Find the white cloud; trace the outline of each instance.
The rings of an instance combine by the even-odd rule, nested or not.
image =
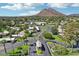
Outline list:
[[[13,10],[17,10],[25,8],[34,8],[32,5],[32,3],[26,3],[28,4],[24,3],[16,3],[12,5],[9,5],[1,6],[1,8]]]
[[[31,11],[33,10],[29,11],[26,13],[20,13],[19,16],[29,16],[34,15],[40,12],[41,11],[33,11],[35,10]]]
[[[35,6],[39,4],[39,5],[43,6],[41,5],[46,5],[43,3],[17,3],[10,5],[10,4],[3,6],[0,7],[1,8],[13,10],[19,10],[24,8],[27,9],[35,9]],[[48,3],[47,6],[50,7],[65,8],[69,6],[74,7],[79,7],[79,3]]]
[[[53,7],[61,8],[65,8],[70,6],[71,7],[79,7],[79,3],[49,3],[48,6]]]
[[[79,7],[79,3],[75,3],[71,5],[74,7]]]
[[[65,8],[71,4],[63,3],[49,3],[48,6],[53,7],[61,8]]]
[[[19,9],[21,9],[23,6],[20,4],[13,4],[12,6],[10,5],[2,6],[1,8],[14,10]]]

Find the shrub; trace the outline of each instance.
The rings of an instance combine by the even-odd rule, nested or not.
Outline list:
[[[58,31],[56,27],[52,27],[52,30],[51,30],[53,34],[53,35],[57,35],[58,33]]]
[[[44,35],[45,38],[48,39],[54,39],[52,36],[52,34],[48,32],[45,32]]]
[[[28,33],[30,32],[27,30],[25,30],[25,36],[28,37],[32,37],[32,33]]]
[[[20,37],[16,39],[18,43],[19,42],[22,42],[24,39],[21,37]]]

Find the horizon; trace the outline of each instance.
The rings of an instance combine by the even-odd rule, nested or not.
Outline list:
[[[75,14],[79,14],[79,3],[0,3],[0,16],[30,16],[38,14],[38,13],[44,9],[51,8],[56,10],[57,11],[66,15]]]

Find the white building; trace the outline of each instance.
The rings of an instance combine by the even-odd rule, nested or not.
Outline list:
[[[64,27],[63,27],[65,23],[65,21],[61,21],[60,26],[59,24],[58,29],[59,35],[63,35],[62,36],[64,35]]]
[[[14,38],[6,37],[8,38],[0,38],[0,41],[4,40],[9,41],[14,41],[16,39]]]
[[[12,37],[18,37],[18,35],[17,34],[13,34]]]
[[[36,42],[36,46],[37,48],[41,48],[42,47],[42,43],[38,40]]]
[[[30,25],[28,29],[31,30],[33,30],[35,28],[31,26]]]
[[[0,35],[5,35],[9,34],[9,31],[8,31],[4,30],[6,31],[0,32]]]
[[[10,32],[5,30],[5,31],[2,33],[7,34]]]

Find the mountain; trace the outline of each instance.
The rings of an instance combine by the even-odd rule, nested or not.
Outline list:
[[[63,16],[65,15],[51,8],[46,8],[48,9],[44,9],[37,14],[36,16]]]
[[[79,16],[79,14],[69,14],[71,15],[67,15],[70,16]]]

